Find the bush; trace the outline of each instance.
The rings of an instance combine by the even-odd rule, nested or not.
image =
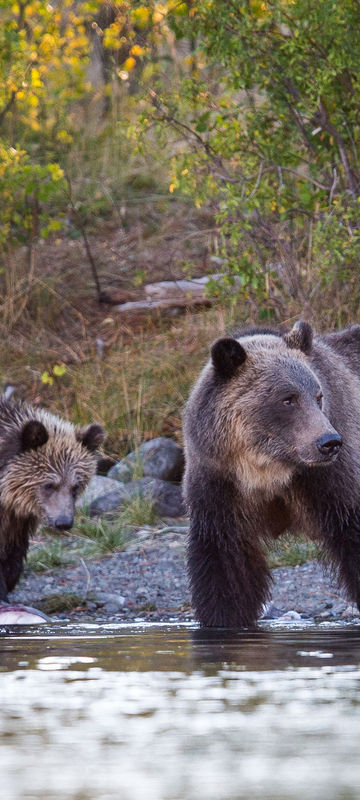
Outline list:
[[[149,125],[156,121],[175,130],[179,141],[173,161],[173,174],[170,190],[188,193],[197,205],[207,204],[214,210],[231,284],[235,275],[240,289],[260,313],[264,299],[274,315],[283,317],[292,307],[308,309],[317,305],[333,316],[334,292],[344,292],[345,313],[358,314],[359,288],[355,273],[360,253],[359,228],[360,172],[358,163],[359,133],[360,42],[357,33],[360,22],[359,5],[321,0],[313,5],[303,0],[263,2],[225,2],[221,0],[200,0],[196,5],[183,3],[181,20],[178,7],[169,17],[177,39],[186,37],[198,43],[193,55],[193,72],[169,95],[160,82],[152,94],[153,110]],[[334,313],[339,315],[340,301]],[[351,293],[346,285],[351,279]]]

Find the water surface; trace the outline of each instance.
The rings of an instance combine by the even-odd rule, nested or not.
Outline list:
[[[360,797],[360,626],[265,627],[255,632],[202,631],[194,626],[140,624],[136,626],[54,626],[4,631],[0,641],[0,746],[1,796],[9,800],[166,800],[301,800],[305,798],[347,800]]]

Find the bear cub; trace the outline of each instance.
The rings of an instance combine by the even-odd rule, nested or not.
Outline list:
[[[14,588],[22,571],[29,544],[29,537],[33,535],[41,522],[59,530],[69,529],[73,525],[75,501],[96,471],[97,461],[96,451],[106,437],[100,424],[92,424],[84,428],[78,428],[44,410],[21,403],[13,403],[0,398],[0,601],[6,600],[8,592]]]
[[[326,559],[333,566],[349,600],[360,608],[360,325],[355,325],[344,331],[315,336],[309,324],[300,321],[286,334],[270,328],[245,328],[235,337],[221,338],[212,345],[210,360],[203,370],[190,396],[185,412],[186,471],[184,481],[184,495],[190,514],[190,534],[188,550],[188,566],[195,613],[203,626],[238,627],[255,625],[270,594],[271,575],[264,553],[266,543],[286,531],[305,533],[319,544]]]

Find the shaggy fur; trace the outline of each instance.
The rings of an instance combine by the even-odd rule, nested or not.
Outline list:
[[[186,467],[184,493],[191,517],[188,561],[194,608],[201,623],[206,626],[237,627],[254,625],[270,595],[271,580],[264,553],[264,543],[286,531],[305,533],[320,544],[325,556],[334,567],[350,601],[360,606],[360,326],[353,326],[347,331],[316,337],[307,323],[299,323],[285,334],[269,329],[246,329],[234,338],[221,339],[213,345],[210,360],[199,377],[188,402],[185,414]]]
[[[8,592],[14,588],[21,573],[28,548],[29,537],[33,535],[39,523],[43,522],[61,530],[72,526],[74,515],[74,505],[76,497],[85,487],[96,471],[96,450],[104,440],[104,432],[100,425],[94,424],[81,429],[43,410],[24,404],[15,404],[0,398],[0,600],[5,600]]]

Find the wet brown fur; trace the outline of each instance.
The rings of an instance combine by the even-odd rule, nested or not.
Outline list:
[[[236,339],[240,346],[232,375],[231,370],[232,349],[225,339],[214,345],[212,360],[206,365],[191,394],[185,414],[186,470],[183,490],[191,517],[188,561],[194,608],[199,619],[206,626],[246,626],[255,624],[270,593],[271,578],[264,554],[264,543],[288,530],[306,533],[321,545],[325,557],[333,566],[350,600],[360,606],[360,325],[338,333],[313,337],[310,326],[302,323],[286,333],[264,329],[247,329],[238,333]],[[324,463],[315,444],[323,434],[342,436],[343,444],[336,459]],[[281,400],[289,385],[297,388],[300,398],[297,409],[288,412]],[[226,362],[226,349],[230,347],[230,362]],[[320,391],[323,395],[322,408],[318,406]]]
[[[51,525],[65,515],[70,527],[74,511],[75,496],[82,491],[96,471],[96,449],[105,437],[100,426],[94,425],[81,429],[43,410],[26,404],[13,403],[0,398],[0,600],[6,599],[7,593],[13,589],[21,573],[30,538],[41,521]],[[55,486],[54,491],[46,487]]]

